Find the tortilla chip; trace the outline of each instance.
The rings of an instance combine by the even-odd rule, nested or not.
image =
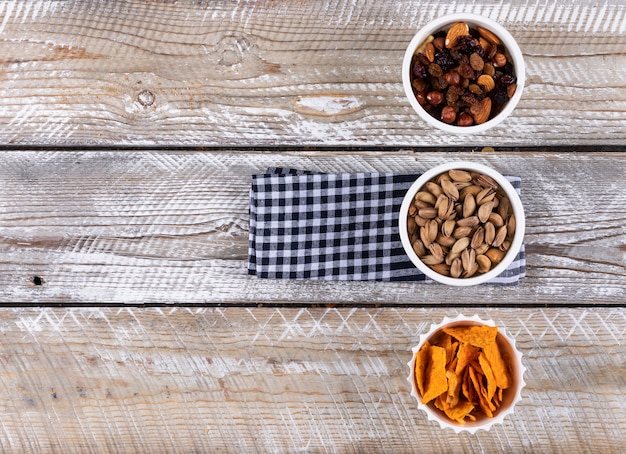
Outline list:
[[[497,387],[497,383],[492,369],[484,353],[485,352],[481,352],[478,359],[480,365],[483,371],[487,384],[487,398],[490,402],[492,400],[496,392]]]
[[[455,373],[457,364],[458,362],[458,358],[455,356],[453,360],[446,366],[446,370]]]
[[[456,406],[448,408],[445,412],[447,416],[451,419],[463,424],[466,422],[465,418],[472,415],[468,415],[475,409],[474,405],[466,401],[460,401]],[[475,420],[472,417],[471,420]]]
[[[460,375],[468,364],[478,358],[479,349],[467,343],[462,342],[459,346],[457,353],[457,357],[458,361],[455,370],[455,372]]]
[[[442,394],[437,397],[434,401],[434,403],[435,407],[444,412],[446,412],[449,408],[449,404],[448,406],[447,402],[444,397],[444,394]]]
[[[482,376],[483,374],[484,376],[484,372],[481,366],[478,361],[478,357],[477,360],[473,361],[470,363],[470,367],[474,369],[478,375]]]
[[[445,349],[446,351],[446,366],[452,358],[451,346],[452,344],[452,339],[449,335],[445,334],[443,334],[441,338],[437,343],[436,341],[436,345]]]
[[[481,395],[481,381],[479,377],[479,373],[478,375],[473,367],[469,367],[468,369],[470,378],[470,382],[477,396]]]
[[[428,347],[428,354],[429,356],[426,370],[424,386],[424,393],[422,396],[422,402],[426,404],[440,395],[447,391],[447,382],[445,366],[446,362],[446,352],[444,348],[433,346]]]
[[[444,332],[450,335],[459,341],[467,343],[476,347],[483,348],[487,345],[494,343],[499,328],[485,325],[479,326],[463,326],[442,328]]]
[[[450,407],[455,407],[459,402],[461,390],[462,382],[461,377],[457,375],[452,371],[448,370],[446,373],[448,381],[447,402]]]
[[[483,348],[483,351],[493,371],[497,386],[503,389],[509,388],[512,384],[512,380],[510,372],[503,358],[500,350],[496,342]]]
[[[415,379],[419,392],[419,394],[423,396],[424,392],[424,376],[427,364],[428,356],[429,356],[428,351],[430,345],[428,341],[426,341],[420,350],[416,353],[415,366],[414,368],[415,372]]]
[[[510,361],[505,351],[501,351],[496,342],[498,327],[468,325],[445,328],[433,337],[416,353],[415,364],[415,381],[424,404],[431,403],[451,420],[461,424],[474,420],[482,415],[492,417],[502,403],[504,389],[512,386],[512,376],[508,365]]]
[[[481,393],[478,394],[479,400],[478,398],[479,405],[483,413],[487,416],[491,418],[493,417],[493,412],[496,408],[494,406],[492,411],[492,405],[487,399],[485,395]]]
[[[465,397],[469,402],[473,403],[477,402],[476,396],[475,389],[472,383],[469,371],[471,369],[466,367],[464,374],[462,382],[462,392]]]

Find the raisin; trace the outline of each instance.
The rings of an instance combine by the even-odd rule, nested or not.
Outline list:
[[[413,76],[418,79],[426,79],[428,75],[427,68],[427,67],[421,64],[415,64],[413,67]]]
[[[499,86],[493,91],[492,100],[494,103],[499,104],[504,104],[509,99],[508,96],[506,87],[502,86]]]
[[[428,73],[432,76],[436,78],[442,77],[443,75],[443,71],[440,65],[436,63],[431,63],[428,67]]]
[[[449,50],[445,48],[435,53],[435,61],[441,68],[444,72],[447,71],[456,65],[456,63]]]

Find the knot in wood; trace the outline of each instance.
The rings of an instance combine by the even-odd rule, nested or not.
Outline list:
[[[137,97],[138,101],[142,106],[147,107],[151,106],[154,103],[155,99],[155,95],[149,90],[146,89],[139,92]]]

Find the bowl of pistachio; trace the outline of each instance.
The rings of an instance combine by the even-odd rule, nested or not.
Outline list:
[[[455,286],[470,286],[487,282],[503,273],[514,261],[522,246],[525,229],[525,213],[519,194],[507,178],[489,166],[467,161],[456,161],[437,166],[423,173],[408,189],[401,205],[399,216],[399,233],[404,250],[414,265],[429,278],[444,284]]]

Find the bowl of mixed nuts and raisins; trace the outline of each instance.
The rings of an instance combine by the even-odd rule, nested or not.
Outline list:
[[[494,21],[478,15],[460,13],[442,17],[429,23],[416,34],[407,48],[403,62],[403,85],[408,99],[414,109],[428,124],[448,132],[465,134],[482,132],[498,124],[511,114],[521,97],[525,81],[525,66],[521,50],[509,32]]]

